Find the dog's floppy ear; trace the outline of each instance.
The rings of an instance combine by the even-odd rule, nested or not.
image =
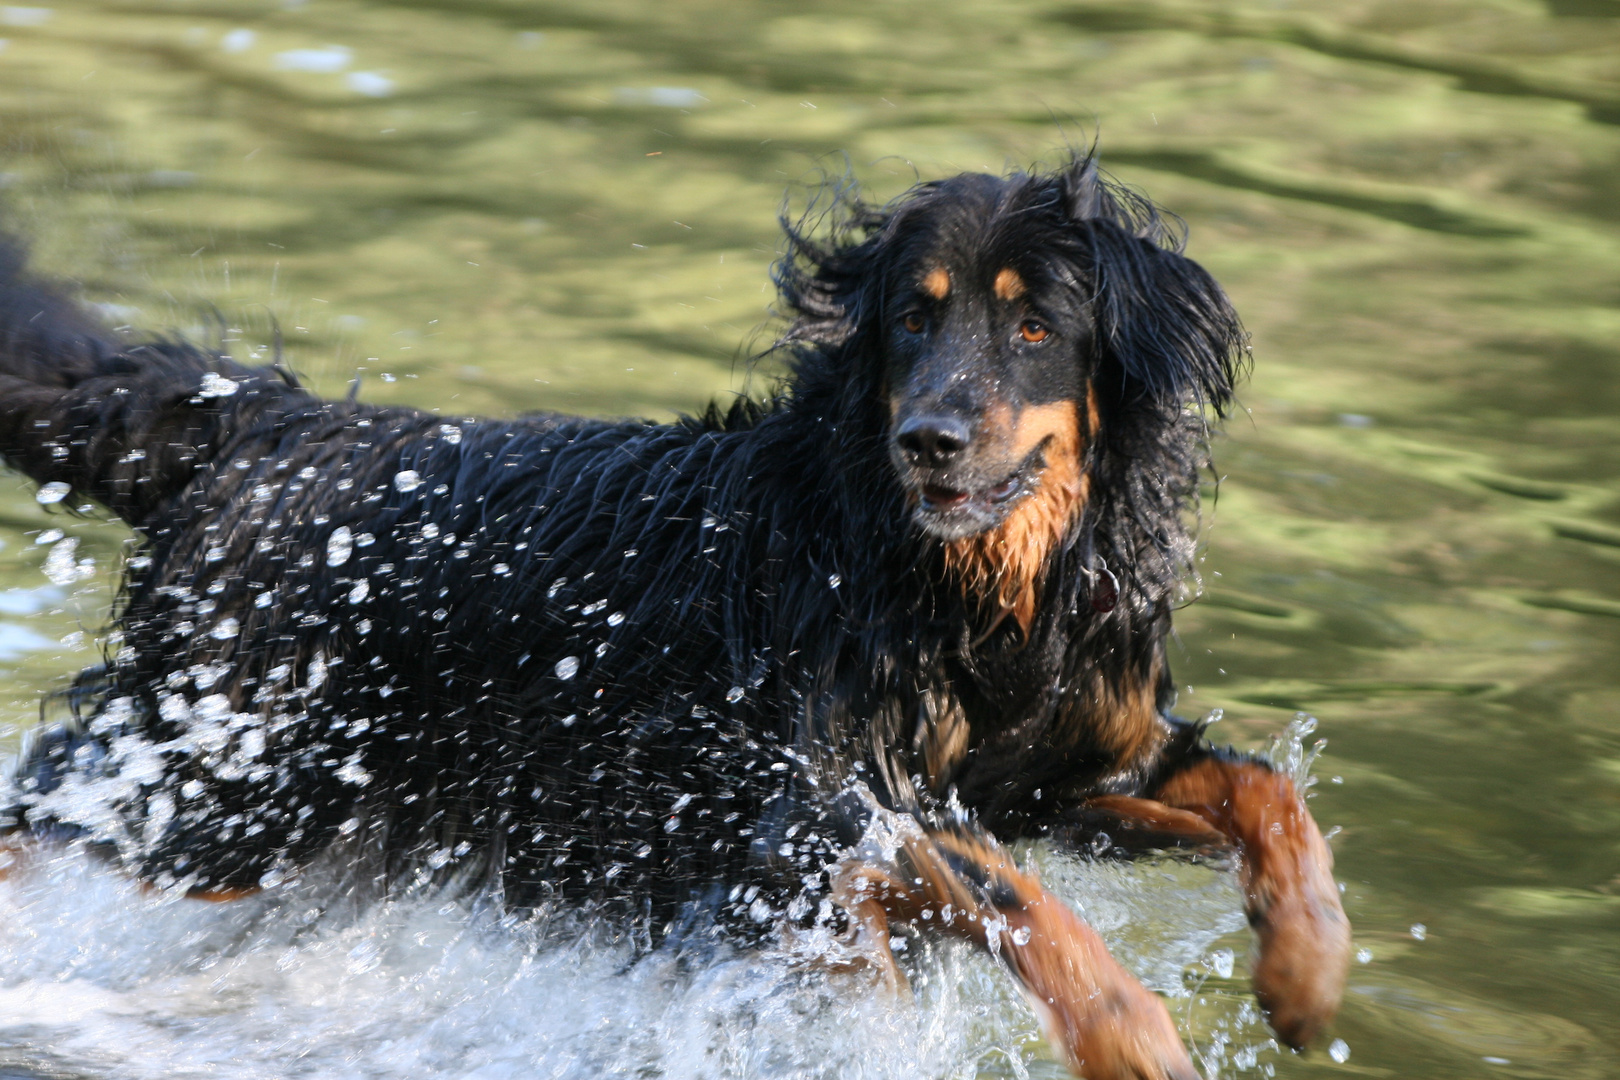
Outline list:
[[[1167,221],[1145,198],[1111,184],[1099,176],[1094,160],[1087,158],[1076,163],[1063,178],[1068,213],[1089,238],[1094,309],[1103,359],[1117,363],[1128,386],[1132,383],[1161,405],[1176,406],[1190,401],[1209,406],[1221,415],[1229,402],[1246,353],[1247,335],[1223,290],[1204,269],[1181,253],[1184,237],[1178,220]]]

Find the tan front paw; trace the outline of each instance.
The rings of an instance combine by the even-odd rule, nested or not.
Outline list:
[[[1351,929],[1335,891],[1331,896],[1294,897],[1272,904],[1255,925],[1260,953],[1252,974],[1255,993],[1279,1039],[1295,1049],[1306,1047],[1334,1017],[1342,996],[1351,955]]]

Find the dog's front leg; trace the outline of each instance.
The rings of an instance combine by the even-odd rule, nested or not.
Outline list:
[[[1351,953],[1350,928],[1332,872],[1333,856],[1292,780],[1261,761],[1201,746],[1193,748],[1140,797],[1100,796],[1078,806],[1066,816],[1078,825],[1100,826],[1111,822],[1111,837],[1126,840],[1126,846],[1236,846],[1240,855],[1239,871],[1246,912],[1258,938],[1258,958],[1252,975],[1255,993],[1278,1037],[1297,1049],[1311,1042],[1334,1016],[1340,1002]]]
[[[1197,1075],[1164,1004],[1112,958],[1098,934],[1033,877],[1019,869],[1008,852],[988,836],[968,829],[926,829],[896,814],[902,824],[881,846],[882,852],[850,856],[831,870],[836,899],[856,921],[895,920],[972,941],[1005,963],[1042,1020],[1049,1040],[1075,1074],[1090,1080],[1197,1080]]]
[[[1240,875],[1248,918],[1258,937],[1259,955],[1252,974],[1255,993],[1279,1037],[1296,1048],[1305,1046],[1328,1024],[1339,1006],[1351,955],[1351,932],[1332,873],[1333,856],[1292,780],[1259,761],[1214,754],[1193,759],[1160,782],[1151,794],[1162,804],[1197,814],[1238,845],[1241,853]]]

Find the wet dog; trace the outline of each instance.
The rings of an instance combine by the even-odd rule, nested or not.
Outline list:
[[[1176,716],[1166,649],[1173,595],[1193,550],[1187,522],[1212,420],[1226,408],[1245,353],[1243,330],[1218,284],[1182,254],[1180,233],[1145,200],[1105,182],[1088,158],[1055,170],[926,182],[881,208],[844,193],[828,230],[791,227],[776,279],[790,321],[779,344],[791,371],[779,396],[667,425],[547,416],[470,420],[312,396],[286,370],[249,367],[193,342],[125,337],[101,327],[58,286],[30,277],[15,246],[0,259],[0,453],[34,480],[95,500],[131,524],[145,543],[130,564],[106,664],[79,676],[74,722],[40,733],[14,775],[10,829],[79,837],[154,885],[219,898],[279,882],[344,837],[375,852],[394,889],[470,875],[522,906],[561,901],[647,926],[653,935],[755,934],[790,925],[835,931],[898,984],[886,936],[894,922],[979,942],[1018,978],[1071,1067],[1089,1078],[1197,1076],[1162,1004],[1111,959],[1094,932],[1015,864],[999,840],[1023,837],[1236,848],[1247,912],[1259,938],[1253,985],[1279,1037],[1300,1047],[1322,1030],[1339,1003],[1350,943],[1326,845],[1291,781],[1259,760],[1213,747]]]

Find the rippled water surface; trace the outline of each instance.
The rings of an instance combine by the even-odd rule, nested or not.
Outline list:
[[[1228,287],[1254,335],[1256,371],[1216,456],[1224,483],[1206,526],[1205,597],[1178,617],[1183,712],[1225,709],[1224,737],[1254,747],[1301,710],[1320,718],[1315,814],[1331,828],[1361,954],[1336,1031],[1350,1056],[1280,1054],[1244,1002],[1246,939],[1231,883],[1214,869],[1178,865],[1084,866],[1033,853],[1133,968],[1162,990],[1212,1075],[1603,1078],[1620,1075],[1620,40],[1615,0],[1456,0],[780,3],[135,0],[0,7],[0,182],[11,219],[115,321],[224,336],[238,356],[264,349],[278,323],[292,363],[322,388],[470,414],[543,408],[666,417],[742,387],[767,309],[781,198],[847,166],[880,198],[920,178],[1035,161],[1099,131],[1105,164],[1189,221],[1193,251]],[[414,896],[383,904],[320,880],[237,905],[173,904],[64,855],[0,884],[0,1077],[1058,1076],[1007,981],[979,958],[945,948],[919,960],[918,1001],[908,1007],[779,956],[640,957],[595,929]],[[41,509],[27,485],[0,477],[0,721],[12,746],[45,692],[93,658],[126,534],[115,526]]]

